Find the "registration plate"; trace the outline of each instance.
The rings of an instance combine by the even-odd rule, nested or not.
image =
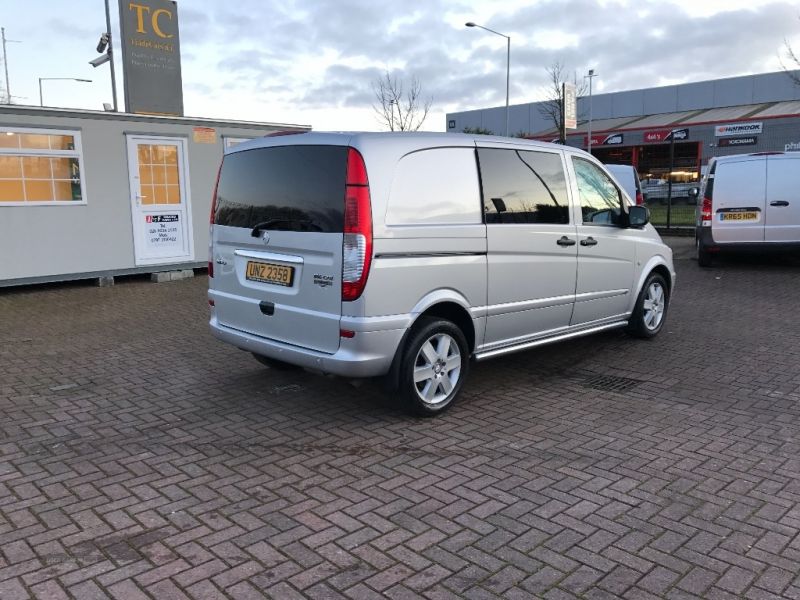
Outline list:
[[[728,221],[752,221],[757,222],[759,219],[759,213],[755,211],[729,212],[719,213],[719,219],[721,222]]]
[[[289,287],[293,284],[294,271],[294,267],[275,264],[252,261],[248,261],[246,267],[246,280]]]

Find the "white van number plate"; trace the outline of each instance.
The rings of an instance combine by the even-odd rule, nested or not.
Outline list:
[[[730,221],[736,221],[755,222],[759,221],[759,213],[754,211],[748,211],[746,212],[729,212],[719,213],[719,219],[721,222]]]
[[[248,261],[246,267],[246,280],[291,287],[294,276],[294,267],[253,261]]]

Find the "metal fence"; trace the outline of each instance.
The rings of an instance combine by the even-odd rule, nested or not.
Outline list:
[[[651,221],[655,226],[671,228],[690,228],[695,226],[696,214],[696,199],[689,195],[689,190],[693,187],[699,187],[699,182],[688,184],[673,184],[671,198],[667,185],[662,184],[657,186],[641,186],[645,197],[645,204],[650,210]]]

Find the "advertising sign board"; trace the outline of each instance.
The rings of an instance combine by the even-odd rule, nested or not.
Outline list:
[[[119,0],[119,6],[121,38],[120,42],[124,73],[124,89],[126,110],[132,113],[183,116],[183,105],[177,3],[171,0]]]

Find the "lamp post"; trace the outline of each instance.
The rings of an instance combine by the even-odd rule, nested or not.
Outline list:
[[[472,22],[467,22],[464,26],[471,27],[476,27],[506,38],[507,42],[507,66],[506,89],[506,109],[505,113],[506,121],[505,136],[509,137],[509,96],[510,74],[510,36],[506,35],[483,26]]]
[[[588,132],[588,151],[591,155],[592,145],[592,102],[592,80],[596,75],[594,69],[590,69],[585,77],[588,77],[589,81],[589,109]]]
[[[39,86],[40,106],[43,107],[43,103],[42,82],[48,80],[59,80],[81,82],[92,82],[92,80],[86,79],[77,78],[61,77],[45,77],[43,78],[38,78]]]

